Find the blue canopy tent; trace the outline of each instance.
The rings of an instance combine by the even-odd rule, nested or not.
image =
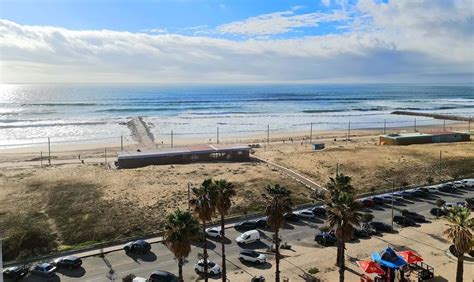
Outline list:
[[[394,269],[407,265],[407,263],[401,256],[397,255],[393,249],[389,247],[385,249],[380,253],[372,253],[371,256],[373,260],[381,265],[385,266],[389,268]]]

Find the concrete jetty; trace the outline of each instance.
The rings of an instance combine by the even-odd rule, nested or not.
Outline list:
[[[127,122],[127,126],[131,132],[131,134],[132,138],[144,148],[154,148],[155,144],[154,141],[154,137],[151,131],[150,127],[143,119],[143,117],[131,117],[129,121]]]
[[[445,120],[464,121],[472,121],[472,118],[468,117],[461,116],[455,115],[451,115],[432,113],[423,113],[419,112],[403,111],[395,111],[390,114],[402,115],[417,116],[430,117],[436,119]]]

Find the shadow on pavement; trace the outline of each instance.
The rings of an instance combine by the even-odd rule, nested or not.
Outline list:
[[[257,241],[257,242],[246,244],[238,244],[241,248],[250,249],[266,249],[270,247],[270,246],[266,244],[261,241]]]
[[[216,244],[212,243],[214,242],[208,240],[207,243],[207,249],[210,250],[214,250],[216,248]],[[204,244],[204,242],[193,242],[190,244],[200,248],[203,248]]]
[[[232,243],[232,240],[228,238],[227,237],[218,239],[213,237],[208,237],[208,241],[209,240],[216,243],[221,244],[223,240],[225,245],[226,244],[227,245]]]
[[[148,262],[152,262],[156,260],[157,258],[157,256],[151,251],[145,254],[141,254],[131,253],[130,252],[126,253],[127,256],[131,258],[136,262],[143,261]]]
[[[32,281],[30,282],[38,281],[53,282],[60,281],[60,278],[55,274],[52,276],[48,277],[44,277],[37,275],[31,275],[31,274],[21,280],[22,281]]]
[[[57,272],[65,276],[77,278],[82,277],[85,275],[86,271],[82,266],[81,267],[74,269],[70,269],[58,268]]]
[[[262,264],[258,264],[241,260],[241,262],[244,266],[249,267],[260,269],[270,269],[272,268],[272,264],[268,262],[266,262]]]

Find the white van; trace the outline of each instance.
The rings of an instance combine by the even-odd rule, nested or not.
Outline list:
[[[260,241],[260,234],[258,230],[251,230],[243,233],[235,239],[238,244],[247,244]]]

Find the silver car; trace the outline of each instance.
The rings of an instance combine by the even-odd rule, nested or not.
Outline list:
[[[239,260],[244,261],[251,262],[257,264],[262,264],[266,262],[266,258],[264,254],[259,253],[253,250],[249,250],[246,249],[242,250],[241,250],[239,254]]]

